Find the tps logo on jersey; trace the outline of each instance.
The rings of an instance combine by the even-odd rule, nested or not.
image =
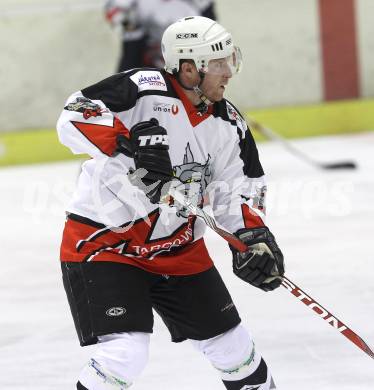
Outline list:
[[[106,315],[110,317],[118,317],[122,316],[126,313],[126,309],[123,307],[112,307],[106,311]]]
[[[139,146],[144,147],[142,146],[153,145],[161,144],[164,145],[169,145],[168,138],[168,136],[166,135],[148,135],[146,136],[139,136],[138,138],[140,142],[139,141]]]
[[[153,104],[153,109],[155,112],[168,113],[173,115],[177,115],[179,111],[179,108],[177,104],[174,104],[157,102]]]

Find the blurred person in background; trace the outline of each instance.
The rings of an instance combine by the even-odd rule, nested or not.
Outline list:
[[[210,0],[106,0],[105,9],[106,18],[111,25],[120,34],[122,42],[121,55],[117,71],[120,72],[130,69],[144,66],[162,68],[164,64],[161,51],[161,40],[163,32],[170,24],[183,17],[194,15],[201,15],[216,20],[214,8],[214,1]]]

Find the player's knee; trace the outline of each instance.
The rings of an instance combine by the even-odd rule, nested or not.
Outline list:
[[[131,380],[131,381],[139,375],[147,363],[149,352],[149,343],[150,337],[149,333],[137,332],[128,332],[124,333],[118,333],[99,337],[99,341],[98,348],[93,358],[105,367],[117,374],[122,374]]]
[[[98,348],[87,365],[83,370],[80,376],[79,381],[90,390],[100,390],[106,386],[112,385],[113,389],[124,389],[130,386],[134,380],[138,377],[146,365],[148,360],[150,335],[148,333],[136,332],[129,332],[127,333],[119,333],[102,336],[99,337]]]
[[[246,385],[258,385],[261,390],[275,389],[270,373],[265,362],[256,350],[251,336],[247,330],[239,324],[238,326],[220,335],[210,339],[199,341],[191,340],[193,345],[199,350],[205,354],[212,364],[220,373],[223,381],[227,389],[234,390],[243,388]]]
[[[210,339],[198,341],[196,340],[191,340],[192,344],[199,350],[204,353],[216,369],[227,369],[235,366],[240,362],[249,358],[253,349],[253,342],[251,337],[247,330],[241,325],[239,325],[234,328],[220,335]]]

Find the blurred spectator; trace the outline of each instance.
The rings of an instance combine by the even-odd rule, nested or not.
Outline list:
[[[179,19],[186,16],[199,15],[207,17],[215,20],[214,4],[214,0],[107,0],[105,6],[106,17],[110,24],[121,34],[122,44],[121,56],[118,67],[119,72],[133,68],[147,66],[160,68],[164,65],[161,52],[161,41],[162,35],[167,26]]]

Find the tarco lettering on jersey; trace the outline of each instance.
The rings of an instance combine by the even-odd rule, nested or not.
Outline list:
[[[317,314],[331,325],[340,332],[346,331],[347,327],[342,324],[326,310],[315,302],[314,300],[298,289],[292,283],[287,280],[282,281],[283,286],[287,288],[291,293],[317,313]]]
[[[133,248],[137,254],[143,257],[149,254],[152,254],[152,256],[146,259],[151,260],[157,255],[165,251],[169,251],[171,248],[180,246],[185,244],[190,241],[193,237],[193,233],[191,228],[189,225],[188,228],[176,238],[172,241],[165,242],[161,244],[152,245],[150,247],[131,245],[131,248]]]
[[[129,77],[138,87],[138,91],[151,90],[160,90],[167,91],[167,88],[165,80],[159,71],[140,71]]]
[[[171,235],[167,237],[156,237],[155,233],[158,229],[158,223],[160,219],[160,212],[156,209],[148,215],[147,219],[142,218],[130,224],[128,229],[121,233],[109,228],[100,229],[90,233],[88,237],[79,240],[76,244],[77,252],[81,253],[83,257],[83,261],[89,262],[94,260],[104,252],[110,252],[128,257],[136,257],[145,260],[152,260],[161,253],[170,251],[175,248],[184,246],[193,241],[193,226],[195,222],[195,217],[189,216],[188,220],[181,223],[178,229]]]
[[[178,105],[174,104],[166,103],[154,103],[153,105],[153,109],[155,112],[159,112],[170,113],[174,115],[177,115],[179,111],[179,109]]]
[[[139,136],[139,138],[138,138],[140,141],[139,146],[146,146],[148,142],[148,145],[157,145],[155,144],[169,145],[168,138],[168,136],[166,135],[151,135],[153,136],[147,135],[149,136]]]

